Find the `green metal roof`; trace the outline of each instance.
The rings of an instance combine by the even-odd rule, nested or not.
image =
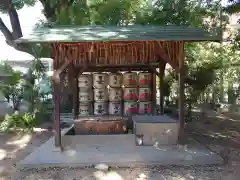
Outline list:
[[[134,25],[129,26],[84,26],[74,27],[66,26],[46,28],[40,28],[35,31],[31,34],[27,35],[16,40],[17,43],[26,43],[31,42],[35,43],[60,42],[92,42],[101,41],[134,40],[132,41],[141,40],[173,40],[196,41],[218,41],[222,38],[213,35],[199,28],[192,28],[184,26],[172,26],[174,25],[166,26],[152,26]]]

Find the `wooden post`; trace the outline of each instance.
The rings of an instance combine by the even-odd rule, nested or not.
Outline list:
[[[55,70],[52,77],[53,83],[53,87],[54,105],[54,119],[55,137],[55,147],[60,147],[62,149],[61,135],[60,120],[60,74],[68,67],[69,63],[70,62],[65,62],[59,69]]]
[[[79,92],[78,85],[78,74],[76,69],[73,64],[72,62],[71,65],[69,67],[69,73],[68,71],[69,77],[69,81],[71,82],[70,84],[71,88],[70,86],[72,96],[73,110],[73,117],[75,120],[78,116],[79,110],[78,112],[79,108],[79,95],[78,90]]]
[[[160,73],[159,71],[160,75],[159,80],[159,84],[160,88],[159,86],[160,94],[160,114],[163,115],[164,113],[164,82],[163,84],[164,80],[164,74],[165,74],[164,70],[165,72],[166,62],[162,60],[160,62],[160,67],[159,69]]]
[[[54,126],[55,132],[54,130],[55,143],[55,147],[61,147],[61,137],[60,120],[60,88],[59,84],[53,81],[53,91],[54,107]]]
[[[75,76],[74,79],[74,94],[73,98],[74,106],[74,117],[75,119],[78,118],[79,112],[79,93],[78,80],[78,76]]]
[[[152,73],[152,114],[155,115],[156,115],[156,70],[154,67],[154,71]]]
[[[184,114],[184,103],[185,99],[184,88],[184,74],[185,76],[184,67],[184,43],[182,43],[179,48],[180,48],[179,63],[178,81],[179,83],[179,116],[179,140],[178,138],[179,144],[183,144],[184,142],[184,129],[185,125]]]

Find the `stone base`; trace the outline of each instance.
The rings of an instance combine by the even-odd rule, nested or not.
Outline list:
[[[173,119],[167,116],[135,116],[133,117],[134,127],[134,134],[142,136],[143,144],[144,145],[155,145],[153,144],[164,145],[177,144],[178,142],[178,138],[179,124]]]
[[[196,165],[203,165],[222,164],[223,160],[217,155],[190,138],[186,146],[168,145],[160,145],[155,147],[151,146],[135,146],[135,135],[122,134],[120,135],[87,135],[65,136],[62,138],[67,144],[63,143],[65,151],[56,151],[54,144],[54,138],[50,139],[23,160],[17,163],[17,167],[20,168],[58,167],[81,167],[92,166],[103,163],[109,166],[128,167],[138,167],[142,165],[146,166],[151,165],[179,165],[183,166]]]

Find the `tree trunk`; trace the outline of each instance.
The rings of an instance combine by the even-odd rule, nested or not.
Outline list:
[[[224,100],[224,84],[223,73],[221,70],[220,75],[220,102],[223,102]]]

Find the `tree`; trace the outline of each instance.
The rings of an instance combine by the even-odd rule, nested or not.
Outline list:
[[[224,10],[230,14],[240,14],[240,0],[229,0],[230,5],[227,6]],[[234,38],[232,44],[234,44],[233,48],[235,49],[239,49],[240,45],[240,28],[238,28],[237,33],[236,33]],[[240,24],[240,17],[238,20],[238,24]]]
[[[130,24],[166,24],[189,25],[207,28],[213,30],[213,27],[217,25],[212,23],[211,27],[204,23],[204,18],[211,17],[214,21],[211,22],[220,22],[215,20],[219,18],[218,7],[219,5],[213,0],[203,1],[181,0],[177,1],[171,0],[155,0],[153,5],[146,0],[87,0],[83,1],[69,0],[1,0],[0,5],[2,12],[8,13],[13,31],[11,33],[0,17],[0,29],[5,37],[8,44],[19,50],[24,51],[36,56],[35,49],[40,47],[38,46],[31,46],[24,44],[15,44],[14,40],[22,36],[22,29],[18,17],[17,10],[22,8],[25,5],[32,6],[37,1],[41,2],[44,8],[43,12],[47,20],[47,24],[65,25],[69,25],[73,24],[76,25],[99,24],[103,25],[104,24],[125,25]]]

